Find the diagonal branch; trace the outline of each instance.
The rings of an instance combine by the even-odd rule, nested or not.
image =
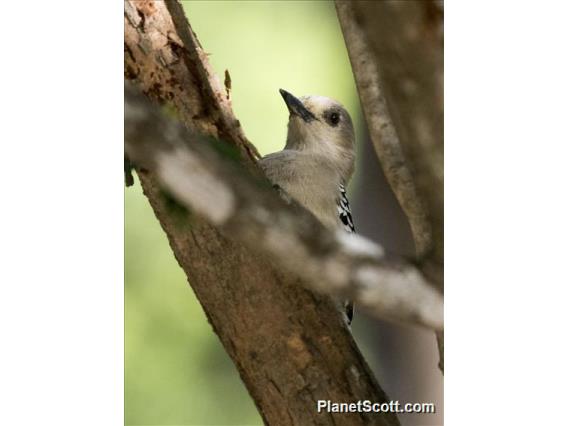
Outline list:
[[[377,2],[355,1],[349,2],[337,1],[337,8],[344,32],[347,46],[351,56],[363,54],[363,58],[352,60],[355,65],[365,62],[366,67],[375,68],[374,84],[380,87],[384,97],[404,154],[405,161],[411,173],[418,197],[422,200],[432,227],[432,237],[431,246],[425,255],[440,267],[443,263],[443,125],[444,121],[443,94],[443,10],[440,2],[430,0],[401,2],[396,0],[386,0]],[[365,80],[365,68],[354,66],[354,72],[358,81]],[[361,94],[363,104],[369,90],[378,91],[377,87],[365,87]],[[357,46],[357,42],[365,43],[364,49]]]
[[[331,233],[305,210],[296,205],[288,206],[266,185],[261,185],[244,175],[246,171],[225,160],[210,148],[210,144],[199,142],[199,137],[191,134],[178,122],[160,113],[131,87],[127,86],[125,100],[125,137],[127,154],[135,163],[155,172],[163,186],[184,206],[204,217],[228,236],[269,257],[274,262],[305,279],[305,283],[313,290],[337,297],[348,297],[358,305],[379,317],[417,323],[435,329],[441,329],[443,324],[443,305],[441,296],[424,278],[416,267],[399,259],[388,259],[381,247],[362,237],[341,232]]]
[[[418,194],[410,171],[406,164],[404,154],[395,128],[390,117],[379,76],[377,64],[372,56],[365,34],[355,18],[352,3],[344,1],[336,1],[336,8],[338,17],[342,30],[361,102],[372,142],[380,162],[384,173],[400,205],[407,217],[411,228],[417,257],[421,258],[431,248],[432,240],[431,228],[424,205]]]
[[[389,176],[389,180],[411,223],[422,271],[436,287],[443,291],[444,266],[444,158],[443,45],[444,41],[443,24],[443,1],[408,1],[387,0],[373,2],[336,0],[336,7],[353,68],[364,110],[367,116],[378,154],[388,176],[393,161],[399,162],[402,150],[411,178],[405,173],[404,181],[410,184],[401,185]],[[422,244],[418,244],[421,234],[415,220],[423,216],[410,207],[413,199],[424,207],[431,232]],[[440,354],[440,367],[443,372],[443,331],[437,334]],[[380,148],[383,140],[392,141],[396,149],[389,152]],[[389,113],[398,137],[398,142],[389,119],[384,117],[381,124],[381,113],[387,118]],[[410,202],[404,201],[406,196],[410,197]]]

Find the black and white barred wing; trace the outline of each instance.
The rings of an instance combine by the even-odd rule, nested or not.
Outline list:
[[[340,191],[340,195],[337,206],[339,217],[344,226],[345,230],[350,233],[354,233],[355,231],[349,203],[344,185],[341,183],[339,187]]]
[[[340,183],[340,195],[337,206],[339,217],[343,225],[345,230],[349,233],[354,233],[355,231],[349,203],[344,185]],[[350,325],[352,321],[354,312],[353,303],[347,299],[344,303],[345,315],[347,320],[347,324]]]

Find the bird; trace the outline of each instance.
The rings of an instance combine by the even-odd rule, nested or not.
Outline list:
[[[289,111],[289,115],[286,142],[283,150],[266,155],[260,159],[259,164],[270,182],[287,196],[291,197],[308,210],[325,226],[331,230],[341,230],[348,233],[355,233],[351,211],[346,192],[346,188],[353,174],[355,166],[355,134],[352,120],[348,112],[339,102],[324,96],[310,95],[297,98],[286,90],[280,89],[280,93]],[[349,301],[345,301],[340,308],[349,327],[353,318],[353,304]]]

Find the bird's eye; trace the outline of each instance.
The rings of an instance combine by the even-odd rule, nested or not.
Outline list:
[[[335,112],[331,114],[329,120],[330,118],[330,122],[332,125],[336,125],[338,124],[340,120],[340,115],[337,113]]]

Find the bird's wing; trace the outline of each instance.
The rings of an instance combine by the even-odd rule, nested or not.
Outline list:
[[[345,230],[349,233],[354,233],[355,231],[349,203],[344,185],[341,183],[339,187],[340,191],[340,195],[337,206],[339,217],[343,225]],[[350,325],[353,319],[354,311],[353,303],[349,300],[345,300],[344,303],[345,315],[347,320],[347,324]]]
[[[354,233],[355,231],[349,203],[344,185],[341,183],[339,187],[340,191],[340,195],[337,206],[339,217],[343,225],[345,230],[350,233]]]

